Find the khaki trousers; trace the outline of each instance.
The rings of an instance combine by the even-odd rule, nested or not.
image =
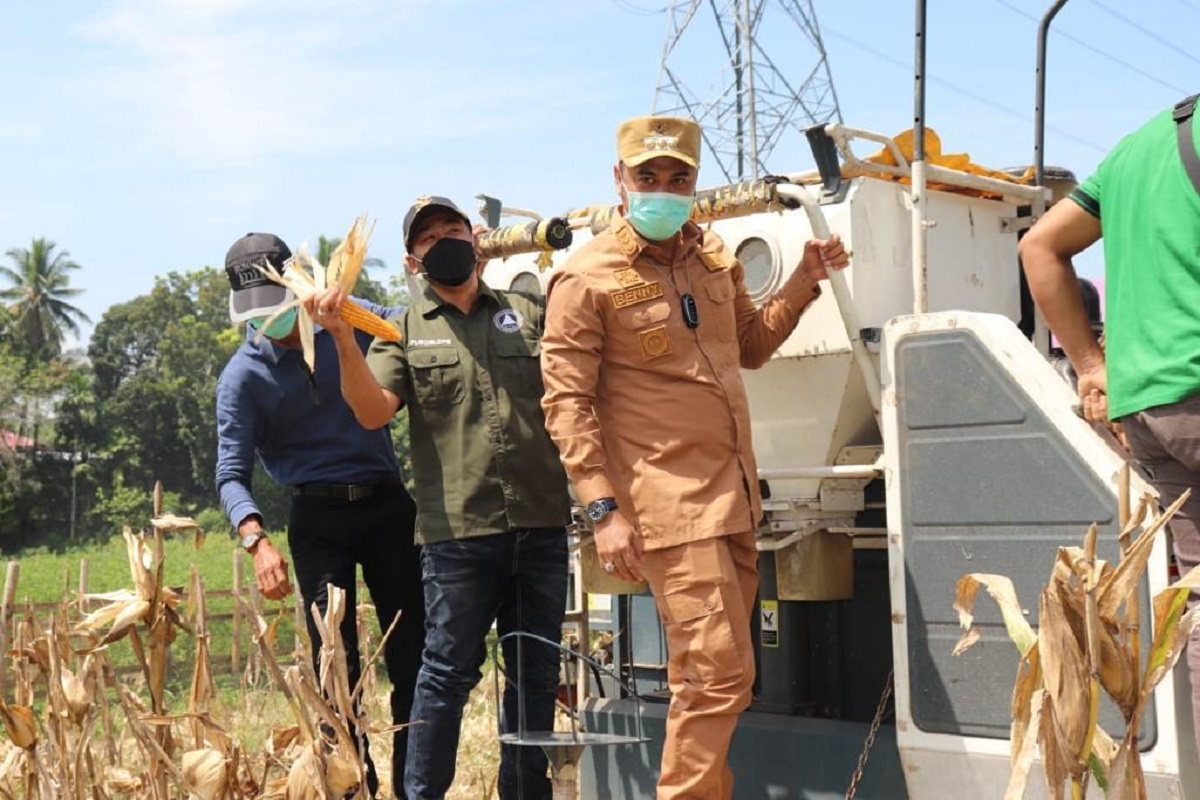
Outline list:
[[[1121,419],[1133,455],[1149,475],[1160,495],[1160,503],[1164,508],[1177,500],[1185,490],[1191,489],[1192,494],[1169,524],[1174,551],[1181,577],[1200,563],[1200,393],[1175,403],[1151,408]],[[1200,750],[1200,627],[1190,637],[1187,649],[1187,660],[1191,674],[1193,721],[1198,750]],[[1197,604],[1197,593],[1193,592],[1188,607]]]
[[[727,764],[728,748],[740,714],[750,704],[755,671],[751,625],[758,580],[754,532],[744,532],[643,553],[643,566],[665,628],[669,653],[668,676],[672,697],[666,723],[666,737],[657,792],[658,800],[731,800],[733,791],[733,775]]]

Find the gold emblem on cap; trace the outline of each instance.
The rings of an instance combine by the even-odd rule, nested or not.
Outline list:
[[[420,209],[432,203],[433,199],[430,195],[422,195],[414,200],[413,207],[416,209]]]
[[[668,135],[661,132],[655,135],[648,136],[643,139],[643,144],[647,151],[670,151],[678,149],[680,137],[676,135]]]
[[[639,332],[640,343],[644,360],[650,360],[668,355],[672,352],[670,341],[665,324]]]

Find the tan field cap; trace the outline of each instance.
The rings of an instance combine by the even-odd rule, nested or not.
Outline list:
[[[620,124],[617,134],[618,159],[628,167],[634,167],[656,157],[665,156],[675,158],[693,167],[699,168],[701,129],[695,121],[685,118],[665,116],[644,116],[628,119]]]

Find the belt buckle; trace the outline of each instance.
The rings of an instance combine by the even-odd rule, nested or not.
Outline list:
[[[372,487],[366,484],[348,485],[347,498],[348,502],[352,503],[366,498],[370,496]]]

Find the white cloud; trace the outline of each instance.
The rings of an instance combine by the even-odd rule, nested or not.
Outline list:
[[[475,77],[449,68],[404,64],[400,56],[425,0],[357,0],[332,5],[311,0],[112,0],[77,32],[100,50],[104,66],[84,81],[112,104],[111,112],[151,146],[165,146],[192,161],[213,166],[248,163],[269,154],[297,154],[368,148],[530,125],[526,115],[511,110],[546,94],[546,87],[496,74]],[[413,111],[419,111],[421,124],[414,124]]]

